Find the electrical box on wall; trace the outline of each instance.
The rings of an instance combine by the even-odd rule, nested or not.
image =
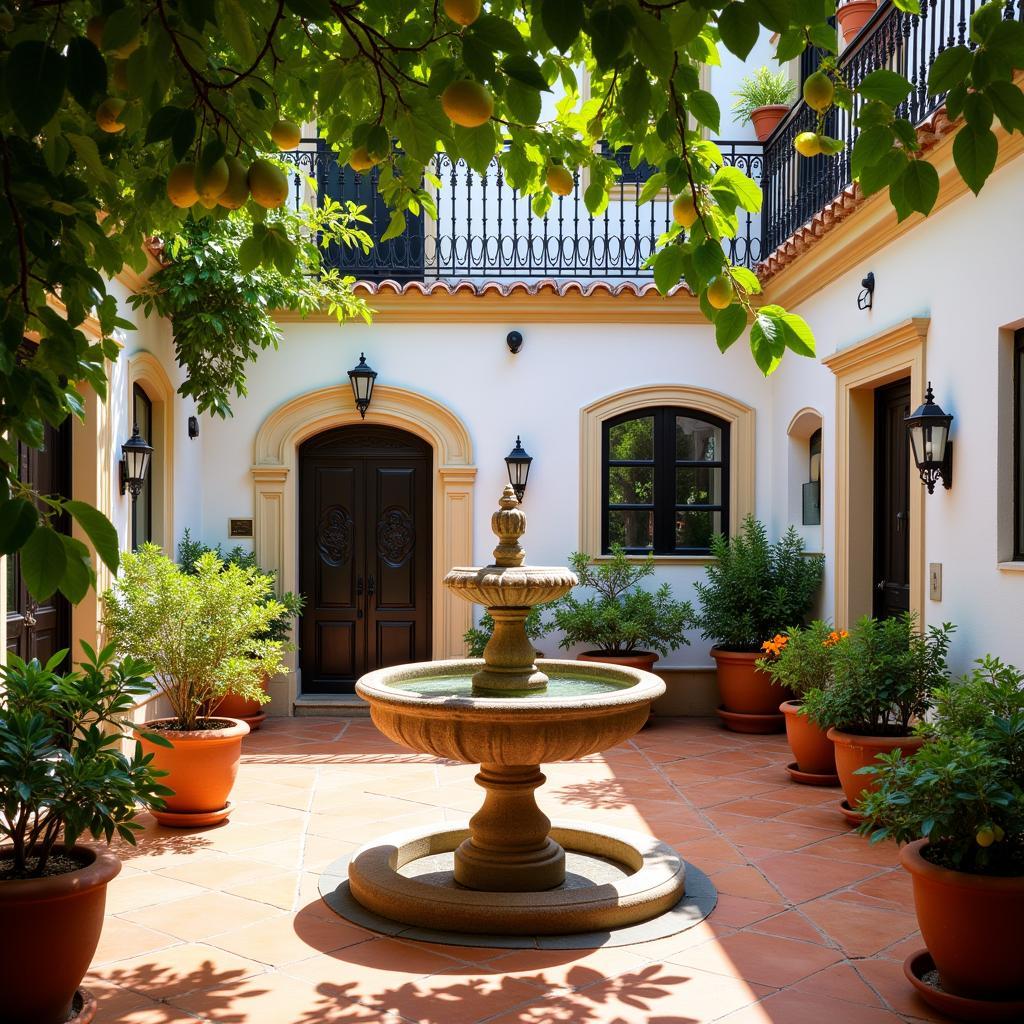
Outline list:
[[[802,524],[808,526],[821,524],[820,497],[820,481],[809,481],[802,484]]]
[[[929,563],[929,596],[930,600],[938,602],[942,600],[942,563]]]

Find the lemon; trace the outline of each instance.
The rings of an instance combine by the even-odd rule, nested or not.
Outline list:
[[[204,172],[197,170],[196,177],[196,190],[200,199],[204,201],[212,200],[214,205],[227,187],[230,173],[226,159],[220,158],[211,164],[209,168]]]
[[[823,71],[816,71],[807,78],[803,86],[803,97],[807,105],[819,113],[824,113],[834,102],[835,88],[830,78]]]
[[[482,0],[445,0],[444,5],[445,14],[453,21],[462,26],[472,25],[480,16],[482,5]]]
[[[254,201],[259,205],[269,209],[280,207],[286,200],[288,193],[288,179],[280,169],[268,160],[261,158],[254,161],[249,169],[247,180]]]
[[[199,198],[195,185],[196,168],[192,162],[180,164],[171,170],[167,177],[166,188],[167,195],[174,206],[181,208],[188,208],[194,205]]]
[[[86,27],[86,36],[94,45],[98,49],[102,49],[102,39],[106,21],[105,17],[99,15],[91,17],[87,22]]]
[[[975,838],[978,845],[984,848],[990,847],[996,838],[994,829],[989,826],[983,826],[977,830]]]
[[[293,121],[286,119],[279,119],[271,130],[271,138],[280,151],[293,151],[299,146],[301,139],[301,127]]]
[[[707,287],[706,296],[710,305],[717,309],[724,309],[732,303],[734,296],[734,288],[731,280],[725,273],[714,279]]]
[[[370,170],[378,161],[370,154],[365,146],[360,146],[353,149],[349,157],[348,163],[356,172],[364,172]]]
[[[441,94],[441,103],[445,114],[452,122],[462,127],[471,128],[479,126],[489,120],[493,112],[494,104],[492,95],[485,87],[472,80],[463,80],[451,84]]]
[[[672,210],[673,218],[677,224],[688,230],[698,220],[698,213],[692,191],[687,187],[674,199]]]
[[[557,195],[566,196],[572,193],[574,188],[574,181],[573,174],[564,166],[552,164],[548,168],[546,176],[546,182],[549,188]]]
[[[799,154],[805,157],[813,157],[821,154],[822,150],[819,137],[815,132],[802,132],[795,137],[794,142],[794,147]]]
[[[217,200],[218,204],[224,208],[232,210],[240,208],[247,201],[249,194],[249,189],[247,179],[247,170],[241,160],[234,156],[227,156],[226,161],[229,173],[227,186]]]
[[[126,100],[115,97],[108,97],[98,107],[95,114],[95,120],[100,129],[108,133],[114,134],[123,130],[125,126],[120,120],[120,116],[126,104]]]

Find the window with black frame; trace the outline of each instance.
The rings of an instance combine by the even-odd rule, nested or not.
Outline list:
[[[606,421],[603,426],[603,458],[602,549],[606,554],[613,545],[621,545],[627,552],[639,554],[683,555],[708,553],[713,535],[728,530],[729,423],[697,410],[675,407],[659,407],[634,411]]]
[[[1014,560],[1024,560],[1024,329],[1016,332],[1014,348],[1014,531]]]
[[[152,524],[153,466],[144,478],[140,493],[132,503],[132,521],[131,525],[132,551],[146,543],[151,542],[153,538]],[[140,384],[134,384],[132,408],[133,416],[133,426],[138,425],[140,436],[151,444],[153,443],[153,403]]]

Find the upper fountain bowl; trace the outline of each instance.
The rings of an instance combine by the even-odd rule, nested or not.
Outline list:
[[[567,593],[577,582],[576,575],[566,568],[560,567],[490,565],[485,567],[458,567],[451,569],[444,579],[444,585],[465,599],[489,607],[528,608],[553,601]]]

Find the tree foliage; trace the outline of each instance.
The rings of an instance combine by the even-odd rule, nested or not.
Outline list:
[[[505,179],[543,214],[554,204],[553,167],[586,170],[585,206],[603,212],[619,170],[598,140],[658,168],[640,198],[649,200],[663,188],[692,197],[696,218],[686,230],[676,223],[660,239],[651,265],[662,292],[686,278],[725,351],[746,332],[757,366],[769,374],[787,351],[813,355],[814,339],[803,320],[775,305],[756,306],[757,280],[751,270],[730,266],[722,244],[737,233],[741,216],[760,210],[760,189],[725,161],[711,138],[720,128],[719,103],[701,85],[700,66],[720,64],[723,48],[744,59],[763,28],[777,35],[777,59],[791,61],[809,45],[835,50],[831,0],[494,0],[467,26],[447,19],[438,0],[72,0],[20,0],[0,12],[0,404],[0,554],[21,550],[24,577],[37,600],[58,589],[76,601],[89,586],[93,570],[79,542],[53,539],[53,516],[70,509],[111,569],[118,564],[107,530],[55,498],[41,503],[16,484],[16,443],[41,446],[44,426],[84,412],[83,388],[106,394],[106,362],[118,357],[113,331],[129,329],[106,283],[125,267],[145,267],[144,239],[181,236],[186,221],[238,219],[251,225],[238,258],[280,271],[296,259],[301,238],[266,212],[286,198],[287,184],[269,157],[311,120],[340,158],[364,169],[378,163],[380,193],[395,212],[385,238],[402,232],[406,212],[434,211],[428,163],[439,146],[481,171],[497,153]],[[955,163],[972,189],[979,189],[997,160],[994,116],[1009,130],[1024,130],[1024,98],[1011,77],[1024,63],[1024,26],[1002,18],[1002,3],[991,0],[971,18],[970,47],[954,47],[937,62],[929,88],[949,91],[948,110],[968,122],[953,144]],[[856,87],[863,98],[855,172],[868,193],[888,186],[900,216],[930,209],[937,194],[937,175],[920,156],[913,127],[895,113],[912,84],[894,71],[879,68]],[[238,344],[218,372],[193,385],[204,407],[224,411],[228,397],[215,389],[238,387],[236,355],[262,347],[214,330],[188,340],[187,366],[216,365],[225,337]],[[565,94],[552,121],[541,122],[541,96],[558,82]],[[235,171],[230,203],[212,185]],[[177,203],[194,188],[198,197],[188,210],[170,200],[168,178]],[[840,81],[835,102],[849,106],[854,94]],[[895,0],[900,9],[916,12],[918,0]],[[587,100],[578,77],[582,67],[589,79]],[[82,329],[91,315],[98,332]]]

